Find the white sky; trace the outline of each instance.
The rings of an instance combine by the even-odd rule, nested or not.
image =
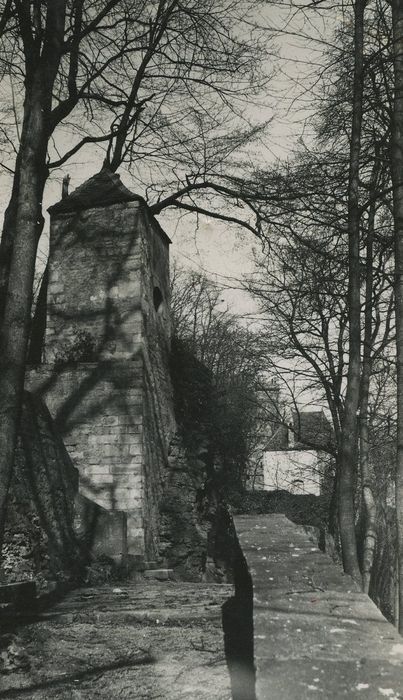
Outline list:
[[[284,3],[278,6],[268,5],[267,18],[260,18],[269,28],[267,36],[270,43],[278,48],[279,56],[275,63],[276,76],[270,87],[270,104],[275,105],[267,140],[259,153],[261,163],[273,163],[276,159],[289,157],[299,137],[309,141],[309,117],[312,107],[312,95],[308,88],[315,84],[319,74],[322,45],[297,34],[301,33],[313,36],[326,36],[329,32],[320,17],[316,16],[314,25],[310,18],[299,13],[295,14],[295,9]],[[244,293],[232,290],[227,287],[239,287],[238,279],[253,270],[252,249],[259,249],[259,242],[248,232],[241,233],[213,219],[200,218],[199,227],[196,231],[194,217],[180,215],[175,209],[160,214],[159,221],[172,240],[171,259],[177,264],[204,270],[227,289],[223,292],[223,299],[238,313],[254,314],[255,307],[250,298]],[[59,200],[61,195],[61,179],[64,174],[69,173],[71,177],[71,191],[99,169],[99,160],[95,164],[94,153],[92,149],[91,162],[85,160],[86,154],[81,154],[81,163],[74,166],[70,163],[66,164],[65,171],[48,183],[45,194],[44,209]],[[1,205],[4,210],[9,196],[10,178],[4,175],[0,180]],[[40,246],[41,258],[46,258],[48,221]],[[288,35],[272,37],[275,28],[288,31]],[[131,190],[130,176],[121,172],[123,181]],[[267,118],[267,114],[254,113],[256,117]]]
[[[279,159],[288,159],[301,138],[308,144],[311,136],[310,123],[313,95],[320,94],[321,87],[318,81],[323,63],[323,37],[329,36],[334,25],[334,12],[316,17],[313,24],[311,16],[297,12],[285,2],[285,7],[269,8],[267,24],[272,28],[267,37],[279,50],[275,65],[277,74],[269,89],[275,101],[275,107],[265,143],[264,160],[268,167]],[[204,270],[227,289],[223,291],[223,297],[233,310],[241,315],[245,314],[247,318],[256,316],[257,308],[249,294],[227,287],[239,287],[241,276],[254,271],[253,250],[260,251],[260,243],[248,232],[240,232],[221,224],[212,218],[208,220],[200,220],[200,228],[196,233],[187,216],[184,221],[172,219],[178,215],[174,210],[160,217],[161,223],[173,240],[172,257],[178,264]],[[273,28],[282,33],[273,36]]]

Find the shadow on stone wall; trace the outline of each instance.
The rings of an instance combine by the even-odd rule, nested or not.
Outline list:
[[[78,474],[69,457],[44,403],[37,397],[25,391],[21,422],[20,436],[16,455],[14,477],[10,493],[0,571],[0,581],[9,583],[24,580],[34,580],[37,584],[39,591],[46,591],[59,584],[78,579],[85,562],[85,553],[74,531],[74,500],[78,487]]]
[[[117,510],[107,511],[78,493],[78,471],[74,466],[67,452],[57,428],[44,402],[36,395],[25,391],[20,433],[16,456],[13,482],[10,492],[0,572],[0,583],[35,582],[39,594],[48,594],[82,583],[97,584],[127,574],[127,526],[125,513]]]
[[[192,455],[185,448],[180,435],[176,435],[171,442],[168,468],[163,496],[160,505],[160,554],[174,570],[175,576],[181,580],[200,581],[204,574],[206,565],[208,534],[208,523],[203,517],[201,506],[206,475],[202,449]]]

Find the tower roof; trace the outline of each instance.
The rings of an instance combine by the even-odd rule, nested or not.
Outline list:
[[[145,202],[141,197],[131,192],[121,181],[119,175],[106,169],[103,169],[95,175],[91,177],[66,197],[47,209],[52,215],[62,213],[66,213],[95,207],[106,206],[119,203],[134,201]]]

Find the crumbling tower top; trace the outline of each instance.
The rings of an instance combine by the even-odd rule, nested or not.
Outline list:
[[[144,200],[139,196],[133,193],[122,183],[119,175],[106,169],[104,169],[88,179],[71,193],[49,208],[49,212],[53,216],[64,213],[72,212],[95,207],[133,201],[138,201],[145,204]]]
[[[169,337],[169,239],[151,213],[143,198],[131,192],[121,181],[119,175],[103,169],[50,208],[51,220],[49,268],[48,312],[45,345],[45,361],[51,363],[69,360],[87,362],[102,359],[129,359],[138,354],[141,343],[149,337],[149,316],[154,314],[156,297],[165,303],[158,303],[160,331]]]

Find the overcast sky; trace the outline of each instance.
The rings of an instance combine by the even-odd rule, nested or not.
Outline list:
[[[278,57],[273,64],[277,74],[269,86],[268,106],[263,114],[251,107],[251,115],[263,120],[272,118],[265,141],[256,146],[256,152],[248,154],[252,158],[260,159],[260,165],[269,165],[279,158],[289,158],[300,136],[309,141],[310,132],[309,119],[312,109],[312,94],[310,88],[314,86],[320,71],[322,45],[315,40],[319,37],[329,35],[329,20],[324,21],[317,15],[313,25],[311,17],[295,12],[295,8],[268,5],[267,15],[258,19],[268,28],[267,41],[278,50]],[[197,231],[193,217],[180,215],[177,211],[166,211],[158,218],[172,240],[171,257],[176,264],[206,271],[225,287],[238,286],[237,279],[253,270],[253,248],[259,249],[259,244],[250,233],[241,233],[212,219],[200,219]],[[74,165],[69,162],[65,167],[71,178],[71,190],[79,185],[100,168],[92,152],[81,153],[81,162]],[[227,290],[222,296],[240,313],[253,312],[254,307],[244,295]],[[58,177],[53,175],[46,188],[44,205],[45,209],[61,197],[61,178],[65,173],[60,172]],[[10,188],[10,178],[4,174],[0,179],[0,188],[3,210],[7,204]],[[42,260],[46,258],[48,236],[44,235],[40,245]],[[133,189],[129,174],[122,171],[122,179],[129,188]],[[73,145],[72,137],[66,133],[65,146]],[[276,29],[282,32],[274,36]],[[45,232],[49,229],[47,220]],[[101,152],[97,160],[101,162]]]
[[[264,162],[268,167],[278,160],[291,158],[300,138],[308,145],[312,134],[311,119],[313,112],[313,95],[320,93],[321,85],[318,81],[323,64],[324,41],[331,36],[335,18],[333,11],[315,17],[297,12],[295,8],[271,8],[265,21],[272,31],[268,31],[268,39],[278,51],[278,57],[273,61],[276,74],[270,86],[271,121],[264,144]],[[200,219],[198,232],[191,226],[189,217],[178,218],[177,212],[168,212],[159,218],[173,241],[172,258],[182,265],[204,270],[226,289],[222,296],[238,314],[256,315],[256,307],[248,295],[227,288],[239,287],[241,275],[253,272],[253,251],[260,252],[260,243],[248,232],[238,233],[213,219]]]

